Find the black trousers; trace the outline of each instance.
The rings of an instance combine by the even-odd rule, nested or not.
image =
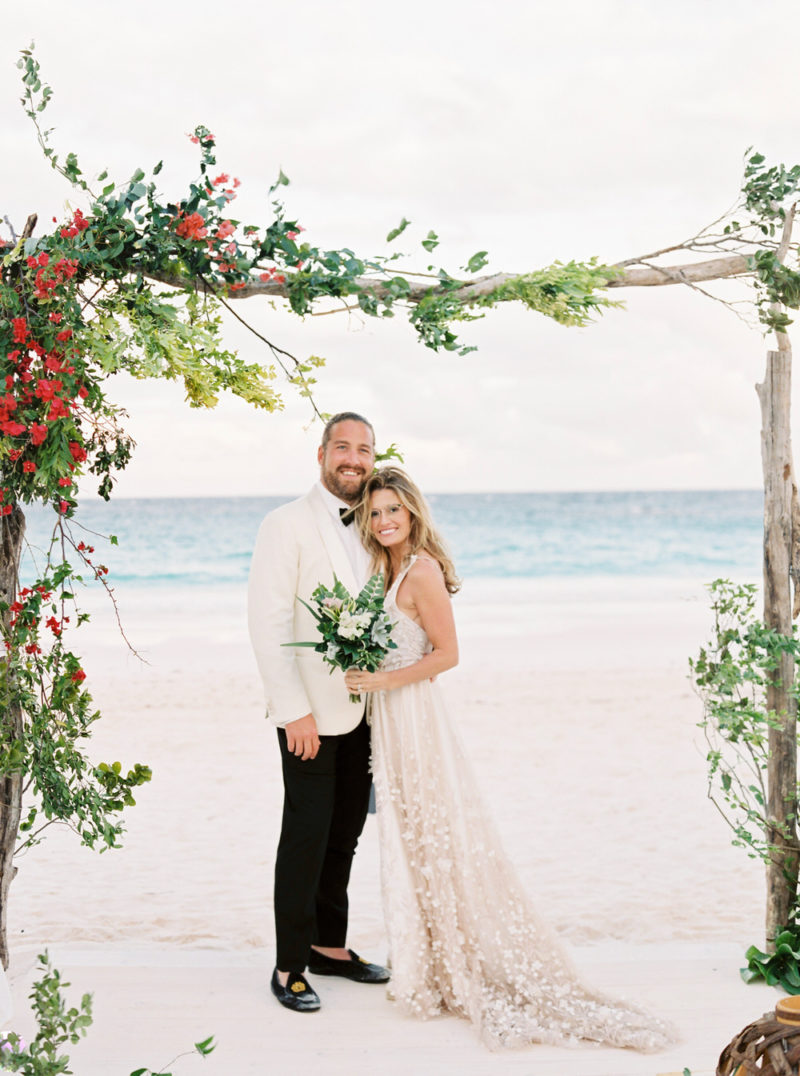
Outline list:
[[[320,749],[315,759],[302,760],[288,751],[285,730],[278,729],[285,792],[281,835],[276,858],[274,900],[277,952],[276,966],[283,971],[302,973],[306,967],[311,944],[334,948],[345,946],[348,917],[347,889],[355,849],[366,818],[371,785],[369,728],[364,717],[354,731],[342,735],[320,737]]]

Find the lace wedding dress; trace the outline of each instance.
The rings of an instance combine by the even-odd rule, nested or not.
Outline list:
[[[671,1029],[655,1018],[583,986],[557,938],[532,907],[488,817],[464,753],[443,705],[438,687],[427,680],[371,696],[372,765],[377,798],[383,900],[392,961],[391,993],[404,1012],[425,1018],[448,1011],[473,1021],[490,1047],[536,1043],[569,1044],[584,1040],[647,1051],[662,1049],[675,1039]],[[384,604],[395,626],[392,637],[399,646],[388,654],[383,667],[390,670],[417,662],[431,647],[424,630],[396,607],[396,594],[410,564],[388,591]]]

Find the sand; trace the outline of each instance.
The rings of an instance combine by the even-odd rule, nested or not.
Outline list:
[[[324,1009],[313,1017],[286,1013],[268,993],[273,957],[270,888],[282,797],[275,734],[262,717],[261,690],[243,626],[244,589],[119,592],[128,634],[150,663],[144,666],[123,649],[108,610],[99,605],[79,647],[103,716],[90,748],[96,761],[148,762],[155,775],[128,813],[124,849],[97,856],[62,828],[20,860],[10,911],[15,1030],[30,1032],[25,998],[37,954],[45,945],[77,993],[95,992],[95,1022],[85,1041],[70,1050],[76,1076],[123,1076],[144,1064],[158,1070],[193,1042],[214,1033],[220,1045],[209,1059],[186,1058],[175,1065],[175,1073],[236,1076],[310,1066],[319,1073],[351,1072],[367,1065],[389,1073],[536,1073],[574,1076],[712,1072],[720,1049],[742,1025],[774,1005],[774,991],[742,984],[737,972],[745,947],[762,939],[764,888],[761,866],[730,845],[729,831],[706,796],[700,705],[687,678],[687,659],[707,637],[709,618],[703,587],[697,580],[557,580],[469,583],[456,601],[462,663],[441,681],[507,848],[541,911],[553,922],[592,984],[633,998],[677,1022],[683,1041],[667,1054],[648,1056],[592,1047],[564,1050],[536,1046],[500,1055],[487,1052],[467,1023],[451,1018],[417,1024],[398,1015],[382,989],[328,979],[319,983]],[[379,961],[387,955],[380,903],[376,822],[370,817],[357,857],[351,888],[351,946]]]

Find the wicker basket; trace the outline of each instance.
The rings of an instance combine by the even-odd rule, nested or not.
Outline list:
[[[716,1071],[716,1076],[800,1076],[800,997],[787,997],[778,1002],[775,1011],[768,1013],[742,1030],[722,1051]]]

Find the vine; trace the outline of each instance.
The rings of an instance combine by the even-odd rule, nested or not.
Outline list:
[[[769,863],[774,850],[769,835],[776,823],[768,817],[766,778],[769,750],[769,728],[780,727],[776,715],[766,708],[766,691],[784,652],[800,658],[800,641],[795,630],[790,637],[768,627],[754,615],[757,587],[752,584],[736,585],[720,578],[709,585],[714,622],[712,638],[689,663],[694,686],[703,703],[704,716],[700,725],[707,741],[708,795],[733,832],[733,845],[746,848],[750,856]],[[790,832],[781,832],[785,839],[794,839]]]

